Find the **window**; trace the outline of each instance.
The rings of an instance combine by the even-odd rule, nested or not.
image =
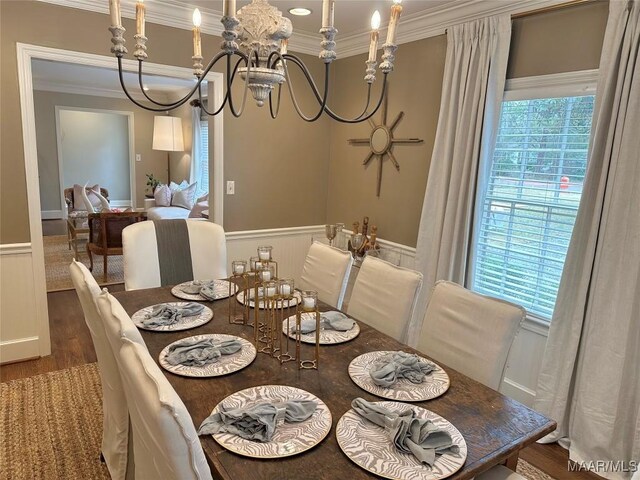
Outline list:
[[[199,164],[196,171],[197,173],[197,196],[199,197],[205,194],[209,191],[209,160],[208,147],[209,143],[208,138],[208,120],[201,120],[200,125],[200,154],[198,160]]]
[[[593,95],[531,97],[530,90],[525,98],[518,98],[518,92],[511,91],[503,103],[496,144],[488,180],[480,189],[485,196],[477,205],[474,248],[472,253],[471,286],[473,290],[520,304],[533,316],[548,320],[552,315],[566,255],[580,200],[587,162],[594,100]]]

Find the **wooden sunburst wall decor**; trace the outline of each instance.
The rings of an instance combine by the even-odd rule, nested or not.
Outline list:
[[[400,166],[392,151],[394,144],[403,144],[420,143],[424,140],[417,138],[394,138],[393,134],[395,129],[405,114],[401,111],[391,123],[387,125],[387,94],[385,97],[381,112],[381,123],[377,124],[370,118],[368,121],[372,129],[369,138],[349,139],[348,142],[352,145],[367,145],[371,148],[369,153],[363,162],[363,166],[367,166],[374,158],[378,159],[378,167],[376,196],[380,198],[383,163],[386,155],[398,172],[400,170]]]

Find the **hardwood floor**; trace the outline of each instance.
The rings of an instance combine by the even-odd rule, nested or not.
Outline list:
[[[0,366],[0,381],[4,382],[12,380],[63,369],[96,361],[95,353],[89,331],[86,326],[79,301],[74,290],[48,293],[48,298],[51,338],[52,344],[52,355],[38,359]],[[520,451],[520,457],[557,480],[596,480],[602,478],[592,473],[586,472],[569,472],[567,468],[568,462],[568,451],[556,444],[547,445],[535,444]],[[124,285],[110,285],[109,290],[114,292],[124,290]]]

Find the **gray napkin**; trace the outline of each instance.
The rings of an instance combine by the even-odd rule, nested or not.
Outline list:
[[[195,280],[181,287],[180,286],[181,291],[187,294],[194,295],[200,294],[202,289],[206,287],[213,288],[215,281],[197,281]]]
[[[426,375],[432,372],[435,368],[434,364],[424,360],[414,354],[411,354],[401,351],[389,353],[378,358],[372,365],[369,372],[374,383],[379,386],[387,388],[393,385],[399,379],[404,378],[414,383],[419,383],[423,382]]]
[[[223,355],[229,355],[241,350],[242,344],[236,339],[217,342],[212,338],[200,339],[189,338],[173,345],[169,348],[166,359],[171,365],[197,366],[199,367],[218,362],[218,359]]]
[[[220,298],[220,293],[217,293],[216,290],[215,282],[211,282],[211,284],[210,285],[206,285],[201,288],[199,294],[203,297],[209,300],[216,300]]]
[[[454,444],[449,433],[439,428],[430,420],[416,418],[415,412],[411,409],[399,414],[377,404],[369,402],[361,398],[357,398],[352,401],[352,407],[357,414],[377,425],[383,427],[398,450],[405,453],[412,454],[424,465],[433,466],[437,455],[448,453],[459,454],[459,446]]]
[[[171,325],[176,323],[184,317],[199,315],[203,311],[204,306],[194,302],[189,302],[181,306],[165,304],[156,305],[150,313],[146,314],[142,322],[146,327],[154,327]]]
[[[316,401],[304,400],[299,401],[279,402],[264,402],[248,407],[227,410],[222,405],[219,413],[213,414],[203,421],[198,431],[199,435],[213,434],[224,432],[233,434],[249,440],[268,442],[272,439],[278,419],[291,423],[297,423],[306,420],[315,412],[317,405]]]
[[[341,312],[335,311],[321,312],[320,329],[328,330],[345,331],[351,330],[355,325],[355,321],[349,318]],[[313,333],[316,329],[316,320],[315,315],[302,315],[300,329],[301,334]],[[294,326],[292,333],[296,333],[296,327]]]

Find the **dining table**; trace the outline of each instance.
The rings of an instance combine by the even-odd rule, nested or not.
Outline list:
[[[321,346],[317,369],[300,370],[295,362],[281,363],[270,355],[258,352],[254,361],[244,369],[228,375],[208,378],[196,378],[181,376],[163,370],[168,380],[184,403],[196,428],[209,416],[216,405],[230,395],[241,390],[261,385],[285,385],[299,388],[318,396],[329,408],[332,415],[332,427],[328,435],[315,447],[298,455],[273,459],[248,458],[226,450],[210,435],[199,437],[214,478],[228,480],[260,480],[329,479],[352,480],[380,478],[351,461],[342,451],[336,438],[336,423],[351,407],[352,401],[359,396],[369,401],[384,400],[363,390],[354,383],[348,373],[349,364],[355,358],[367,352],[402,350],[429,358],[428,352],[419,352],[367,325],[365,319],[356,319],[360,328],[359,336],[350,341],[334,345]],[[432,400],[412,403],[444,417],[461,432],[467,445],[467,458],[462,468],[448,478],[454,480],[470,479],[498,464],[503,464],[515,470],[520,450],[554,430],[557,423],[538,412],[438,362],[450,377],[450,386],[444,394]],[[150,353],[158,364],[160,352],[172,342],[195,335],[215,333],[235,335],[253,342],[254,336],[253,327],[228,322],[229,302],[237,302],[235,297],[202,303],[212,309],[214,315],[211,321],[197,328],[173,332],[140,331]],[[171,287],[155,288],[114,293],[129,315],[154,304],[179,301],[171,292]],[[302,345],[302,356],[313,355],[313,345]],[[320,310],[331,310],[329,306],[322,304]]]

